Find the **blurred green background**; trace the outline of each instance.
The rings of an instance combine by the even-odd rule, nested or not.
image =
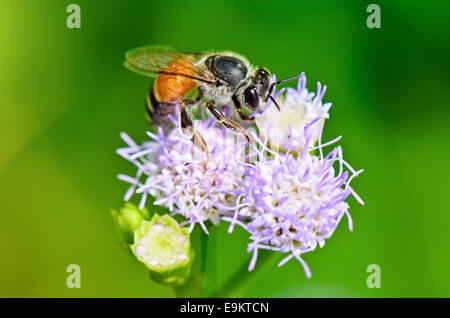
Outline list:
[[[42,3],[31,1],[3,1],[0,13],[0,135],[1,141],[0,172],[1,217],[0,226],[0,297],[171,297],[172,291],[149,281],[143,269],[122,251],[109,211],[122,206],[127,184],[116,179],[117,173],[134,173],[133,166],[115,154],[115,149],[123,144],[118,134],[124,130],[138,141],[143,141],[147,127],[143,104],[150,79],[133,74],[122,66],[124,52],[130,48],[150,44],[169,44],[182,51],[232,50],[247,56],[253,64],[267,67],[280,78],[306,71],[308,88],[315,91],[318,79],[329,87],[324,99],[333,103],[325,129],[325,140],[341,135],[345,158],[357,169],[364,168],[365,172],[352,184],[367,204],[363,207],[350,200],[355,231],[349,233],[345,219],[325,247],[303,256],[312,270],[312,278],[307,280],[299,263],[292,260],[280,269],[276,265],[282,255],[253,272],[233,296],[258,297],[450,297],[450,275],[449,136],[449,78],[450,34],[448,1],[377,1],[381,8],[381,29],[366,28],[367,1],[182,1],[97,1],[77,0]],[[216,257],[216,267],[207,270],[216,273],[218,283],[222,283],[252,256],[245,252],[248,238],[242,229],[228,235],[224,224],[218,228],[210,257]],[[73,263],[81,266],[81,289],[66,288],[66,266]],[[81,29],[68,29],[66,7],[73,1],[81,6]],[[378,264],[381,268],[381,289],[369,289],[366,285],[368,264]]]

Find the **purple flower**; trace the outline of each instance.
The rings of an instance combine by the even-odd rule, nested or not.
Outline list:
[[[351,181],[364,170],[355,171],[343,158],[342,148],[338,145],[324,157],[323,148],[338,141],[340,137],[322,145],[320,138],[323,126],[316,126],[322,118],[320,116],[301,127],[301,135],[290,133],[285,142],[285,152],[276,152],[268,148],[267,141],[270,131],[265,134],[266,138],[263,142],[256,134],[252,136],[256,142],[251,155],[254,159],[252,164],[246,164],[245,182],[238,190],[237,208],[233,217],[226,216],[222,218],[230,223],[229,233],[233,230],[235,224],[240,225],[250,233],[251,242],[248,246],[248,251],[254,253],[248,269],[254,269],[259,249],[267,249],[289,254],[278,264],[281,266],[291,259],[296,258],[302,265],[308,278],[312,275],[301,254],[312,251],[318,246],[323,247],[326,239],[330,238],[344,215],[348,217],[348,226],[352,231],[352,221],[348,211],[349,205],[345,200],[352,194],[361,205],[363,202],[350,185]],[[299,104],[304,102],[296,93],[289,95],[286,99],[299,97]],[[282,110],[285,105],[281,101],[280,106]],[[313,146],[317,139],[319,146]],[[299,90],[301,94],[305,94],[305,90]],[[318,150],[318,156],[312,153]]]
[[[244,160],[245,150],[245,142],[243,138],[223,129],[219,129],[212,126],[216,122],[213,118],[202,122],[198,121],[194,123],[195,127],[205,139],[211,152],[210,157],[193,145],[190,139],[186,138],[178,128],[173,129],[166,137],[160,127],[158,134],[147,133],[151,140],[138,145],[126,134],[122,133],[122,138],[129,146],[117,150],[118,154],[135,164],[138,169],[136,176],[118,175],[119,179],[132,184],[125,196],[125,200],[129,200],[133,193],[142,193],[140,208],[144,207],[148,193],[157,199],[153,204],[168,207],[172,214],[181,214],[188,220],[181,225],[190,224],[190,232],[196,223],[200,224],[204,231],[208,233],[204,223],[208,220],[217,225],[221,216],[230,212],[219,209],[220,205],[227,206],[236,200],[235,195],[236,189],[242,183],[245,167],[239,162]]]

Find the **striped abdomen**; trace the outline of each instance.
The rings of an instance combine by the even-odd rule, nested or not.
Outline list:
[[[197,86],[192,79],[182,76],[164,74],[160,74],[155,80],[150,88],[147,98],[147,113],[151,122],[157,125],[164,125],[170,122],[167,115],[173,114],[176,104],[180,103],[185,98],[186,94]],[[179,60],[171,64],[164,72],[173,73],[179,73],[189,75],[193,75],[193,71],[189,67],[191,64],[183,60]]]

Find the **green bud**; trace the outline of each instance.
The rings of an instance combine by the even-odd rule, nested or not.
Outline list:
[[[140,228],[134,232],[134,242],[131,246],[132,251],[139,261],[145,264],[149,271],[151,278],[155,281],[163,284],[182,285],[190,275],[190,271],[194,256],[193,250],[191,249],[190,236],[188,230],[180,226],[176,220],[166,214],[162,216],[155,214],[150,221],[142,221]]]
[[[149,214],[146,208],[140,210],[134,205],[130,203],[126,203],[119,211],[113,210],[111,211],[113,219],[123,240],[128,244],[132,244],[134,236],[134,231],[139,228],[143,220],[149,219]]]

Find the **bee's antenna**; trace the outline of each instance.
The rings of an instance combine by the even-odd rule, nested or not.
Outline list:
[[[299,78],[304,76],[304,72],[300,73],[302,74],[296,76],[285,79],[275,82],[272,83],[269,89],[269,92],[265,100],[267,101],[269,97],[272,100],[277,107],[280,112],[280,108],[279,106],[271,95],[273,88],[277,85],[291,81]]]
[[[297,79],[304,76],[304,72],[300,73],[302,74],[296,76],[281,80],[276,82],[277,83],[272,83],[272,85],[277,85],[287,82]]]
[[[280,111],[280,107],[275,100],[271,95],[268,95],[268,96],[276,106],[278,110],[279,111]]]

